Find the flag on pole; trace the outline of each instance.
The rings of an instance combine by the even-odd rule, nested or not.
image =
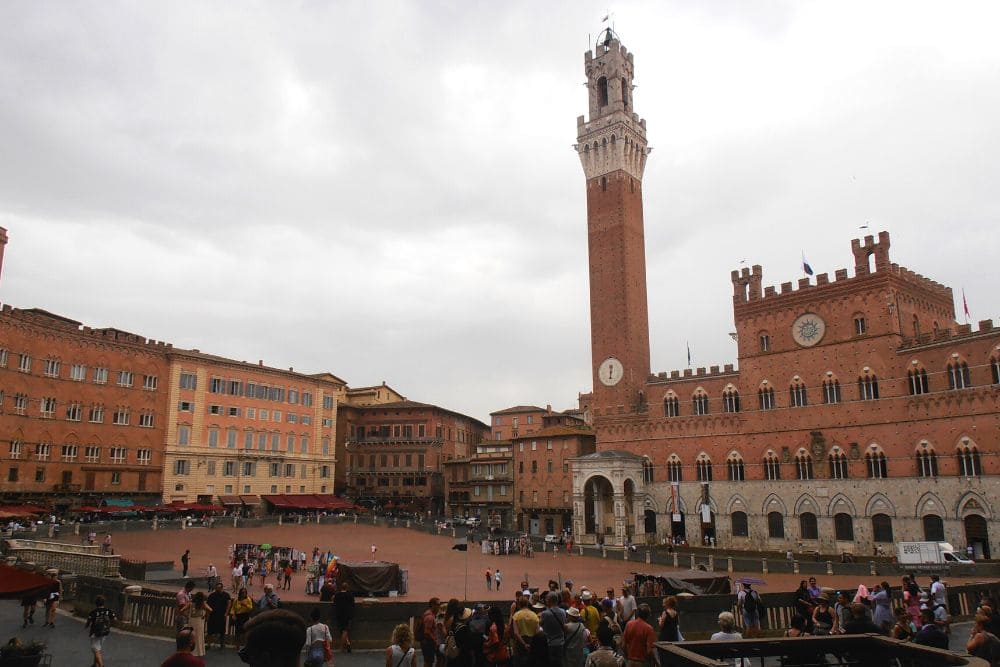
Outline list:
[[[691,354],[689,342],[686,343],[687,347],[687,364],[690,368],[691,364]]]
[[[601,20],[602,22],[606,22],[609,20],[610,14],[606,14]]]
[[[970,313],[965,294],[963,287],[962,292],[963,306],[965,318],[967,324],[970,317]]]
[[[803,250],[802,255],[802,268],[805,274],[811,277],[814,273],[812,268],[806,259]]]

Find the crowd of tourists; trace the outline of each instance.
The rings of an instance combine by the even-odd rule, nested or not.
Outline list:
[[[585,587],[576,590],[572,579],[561,585],[553,579],[544,589],[530,589],[524,581],[509,603],[473,604],[433,598],[418,619],[395,626],[385,652],[385,667],[651,667],[669,665],[669,658],[655,643],[684,641],[684,620],[676,596],[665,596],[660,614],[638,600],[628,585],[617,595],[609,588],[603,596]],[[267,584],[257,600],[241,584],[233,597],[220,580],[211,592],[196,591],[192,581],[177,593],[177,652],[164,662],[162,667],[204,666],[203,657],[211,644],[225,647],[228,627],[241,658],[252,665],[322,667],[332,665],[335,647],[348,653],[351,649],[349,632],[354,613],[354,596],[337,582],[336,559],[331,554],[320,595],[321,602],[333,602],[332,612],[311,609],[310,622],[284,609],[273,585]],[[802,581],[794,594],[794,612],[783,634],[788,638],[829,635],[874,633],[947,650],[952,629],[946,585],[936,576],[923,583],[911,575],[902,578],[901,596],[894,596],[888,581],[850,591],[823,588],[813,577]],[[761,636],[762,620],[768,618],[766,603],[750,581],[738,585],[735,614],[727,610],[718,615],[718,631],[711,635],[712,641],[728,641]],[[984,593],[976,610],[975,621],[966,646],[970,653],[1000,666],[1000,618],[995,601]],[[100,604],[87,625],[102,628],[100,608]],[[795,665],[795,659],[785,659],[782,664]],[[95,664],[101,664],[95,651]]]

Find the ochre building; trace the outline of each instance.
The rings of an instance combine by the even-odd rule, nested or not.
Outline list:
[[[246,513],[261,513],[260,496],[279,494],[333,494],[336,463],[334,446],[338,402],[346,391],[344,381],[329,373],[309,374],[233,360],[192,350],[172,349],[169,354],[168,413],[164,455],[163,501],[218,503]]]
[[[578,119],[578,150],[586,177],[591,301],[593,393],[582,398],[597,435],[597,452],[573,460],[574,530],[583,542],[663,541],[669,539],[736,548],[868,553],[904,540],[947,540],[960,547],[972,544],[978,557],[999,553],[1000,441],[1000,331],[989,319],[974,326],[956,323],[952,290],[892,262],[888,232],[851,242],[852,268],[765,288],[760,265],[732,273],[733,311],[738,339],[738,364],[650,374],[641,179],[647,154],[645,124],[632,109],[633,57],[610,32],[595,51],[585,54],[591,119]]]

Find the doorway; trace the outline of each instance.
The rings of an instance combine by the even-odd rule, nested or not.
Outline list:
[[[989,540],[987,522],[983,516],[974,514],[965,517],[964,521],[966,537],[966,544],[973,546],[973,560],[989,559],[990,555]]]

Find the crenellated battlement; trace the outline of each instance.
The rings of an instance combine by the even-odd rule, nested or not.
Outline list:
[[[100,339],[107,342],[147,347],[161,352],[171,350],[173,346],[169,343],[146,338],[142,336],[113,328],[94,328],[86,326],[75,320],[40,309],[20,309],[7,304],[1,304],[0,311],[2,316],[43,327]]]
[[[960,324],[954,329],[944,328],[934,331],[923,333],[916,337],[904,337],[898,349],[900,352],[943,343],[950,344],[986,335],[1000,333],[1000,326],[995,326],[992,319],[978,321],[978,328],[974,330],[971,324]]]
[[[865,279],[874,274],[891,275],[927,293],[931,296],[951,303],[953,299],[952,289],[922,275],[891,262],[889,258],[890,238],[888,232],[879,232],[878,241],[871,234],[862,240],[852,239],[851,246],[855,261],[855,273],[853,278],[849,276],[848,269],[836,269],[832,279],[828,273],[817,274],[814,281],[807,277],[781,283],[779,287],[766,286],[761,293],[762,270],[759,265],[730,272],[734,295],[734,306],[799,294],[803,291],[832,284],[846,284]],[[874,272],[869,265],[869,259],[874,255]]]
[[[717,365],[710,366],[707,370],[705,367],[699,367],[695,369],[688,368],[681,370],[674,370],[667,372],[661,372],[649,375],[648,382],[651,384],[661,384],[667,382],[695,379],[735,377],[739,375],[739,371],[735,369],[734,364],[726,364],[721,368]]]

